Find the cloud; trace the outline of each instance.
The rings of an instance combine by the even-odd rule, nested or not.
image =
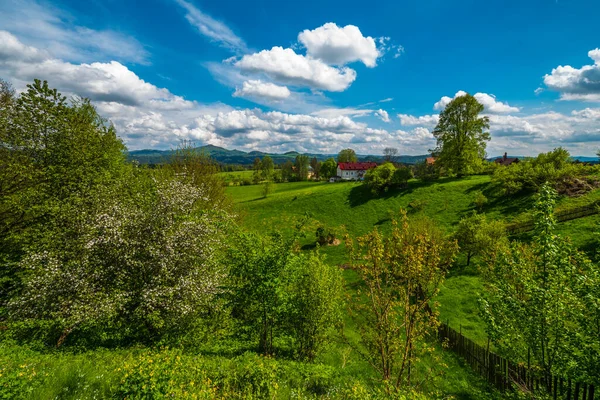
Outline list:
[[[251,73],[265,74],[278,83],[295,86],[308,87],[312,89],[338,92],[346,90],[356,78],[356,72],[348,67],[338,68],[330,66],[317,59],[297,54],[293,49],[286,49],[276,46],[271,49],[244,56],[233,64],[244,72]]]
[[[335,118],[341,116],[362,117],[367,116],[373,114],[376,110],[369,109],[350,107],[340,108],[332,107],[327,108],[321,108],[316,111],[312,112],[311,115],[327,118]]]
[[[246,43],[231,30],[228,26],[221,22],[216,20],[199,9],[189,2],[182,0],[174,0],[177,4],[186,10],[185,18],[189,23],[197,29],[199,33],[223,47],[238,53],[244,53],[248,51]]]
[[[488,154],[501,154],[508,149],[523,155],[535,155],[541,151],[548,151],[559,146],[564,146],[571,150],[573,154],[588,155],[595,152],[596,148],[600,145],[600,108],[587,108],[582,110],[573,110],[570,114],[565,114],[551,111],[526,115],[487,114],[490,120],[490,128],[491,140],[488,146]],[[434,124],[437,115],[416,116],[403,114],[399,114],[403,126],[417,126],[413,130],[421,128],[429,131]],[[399,135],[408,144],[411,132]]]
[[[285,99],[289,97],[291,93],[287,87],[283,86],[279,86],[269,82],[264,82],[260,80],[251,80],[243,82],[242,88],[237,89],[232,96],[239,97],[256,97],[265,98],[269,100],[276,101]]]
[[[600,102],[600,49],[597,48],[588,52],[588,56],[594,61],[594,65],[585,65],[578,69],[568,65],[555,67],[551,73],[544,76],[544,83],[549,90],[559,92],[561,100],[580,100],[585,101]]]
[[[77,25],[74,17],[65,10],[47,4],[43,4],[33,0],[2,0],[0,4],[0,28],[18,36],[21,42],[44,50],[55,57],[67,60],[80,62],[117,60],[123,62],[131,62],[141,64],[149,64],[149,54],[144,47],[133,37],[120,32],[109,30],[97,30]]]
[[[429,130],[423,127],[417,127],[410,131],[400,130],[395,131],[394,134],[395,138],[401,146],[400,151],[403,154],[416,154],[420,155],[428,153],[429,149],[435,146],[435,139]]]
[[[420,116],[416,116],[404,114],[398,114],[400,121],[401,125],[406,126],[415,126],[419,125],[431,128],[432,130],[437,124],[439,119],[439,115],[437,114]]]
[[[494,95],[483,93],[476,93],[473,97],[480,103],[484,106],[484,110],[489,113],[502,113],[519,112],[521,108],[510,106],[506,103],[499,102]],[[444,109],[452,100],[467,94],[467,92],[461,90],[457,92],[453,98],[447,96],[443,96],[439,101],[434,104],[434,109],[440,111]]]
[[[382,109],[380,109],[375,112],[375,115],[380,118],[383,122],[389,123],[391,122],[388,112]]]
[[[359,28],[353,25],[348,25],[344,27],[339,27],[334,23],[327,23],[313,30],[306,29],[298,35],[298,40],[306,49],[307,55],[315,59],[319,59],[328,64],[337,65],[342,65],[357,61],[361,61],[368,67],[375,67],[377,64],[377,60],[381,55],[377,48],[375,40],[370,36],[364,37]]]

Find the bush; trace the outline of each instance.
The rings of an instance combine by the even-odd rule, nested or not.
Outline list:
[[[494,173],[492,181],[498,185],[505,194],[514,194],[522,192],[530,192],[537,191],[543,184],[547,182],[557,189],[563,188],[563,192],[567,193],[564,183],[570,179],[584,176],[597,172],[597,168],[570,162],[570,157],[568,151],[562,148],[558,148],[548,153],[542,153],[535,158],[530,160],[525,160],[518,163],[514,163],[506,167],[499,167]]]
[[[386,192],[392,184],[392,179],[396,170],[393,164],[389,163],[385,163],[377,167],[368,171],[365,175],[365,183],[370,189],[373,194],[379,194],[382,192]]]
[[[397,168],[393,175],[392,180],[392,185],[399,187],[406,187],[409,180],[413,178],[413,171],[407,167],[403,166],[398,168]]]
[[[439,168],[436,167],[435,164],[427,164],[426,161],[421,161],[423,162],[416,163],[414,167],[414,176],[419,179],[423,181],[429,181],[434,180],[439,178],[440,174]]]
[[[214,307],[216,295],[220,292],[224,273],[223,268],[215,256],[221,245],[227,218],[215,210],[203,209],[204,191],[191,185],[173,180],[156,180],[141,176],[140,180],[128,180],[119,185],[89,194],[87,199],[79,204],[64,204],[52,230],[51,228],[20,262],[23,269],[30,272],[21,295],[9,303],[11,320],[34,327],[39,326],[39,331],[48,333],[48,339],[60,346],[71,333],[82,332],[98,337],[107,332],[107,327],[117,327],[114,331],[143,340],[155,339],[172,330],[185,330],[186,326]],[[136,187],[132,196],[124,195],[132,186]]]
[[[330,229],[327,230],[323,227],[319,227],[316,231],[316,238],[318,243],[322,246],[326,245],[330,245],[334,243],[336,238],[336,235],[334,231]]]
[[[478,191],[473,202],[474,206],[476,207],[478,211],[482,211],[483,207],[488,203],[488,199],[482,192]]]
[[[238,325],[237,330],[240,336],[256,342],[261,353],[271,355],[278,350],[291,350],[300,358],[313,358],[325,341],[324,332],[328,332],[335,321],[334,315],[335,305],[340,303],[341,284],[339,272],[336,268],[324,264],[323,257],[317,254],[307,255],[298,255],[294,252],[295,238],[285,239],[279,234],[275,234],[266,239],[256,235],[242,233],[236,238],[228,255],[230,266],[230,305]],[[291,349],[281,348],[286,344],[291,345]]]

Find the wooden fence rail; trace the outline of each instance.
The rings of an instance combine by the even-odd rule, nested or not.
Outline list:
[[[556,212],[555,216],[558,222],[563,222],[596,214],[600,213],[600,200],[591,204],[583,206]],[[516,223],[507,225],[506,230],[509,235],[514,235],[530,231],[534,229],[534,220],[529,220],[520,223]]]
[[[512,362],[490,351],[488,343],[487,348],[479,345],[446,324],[442,323],[438,330],[439,341],[446,342],[450,349],[456,353],[462,358],[479,374],[500,391],[507,391],[518,389],[525,392],[536,393],[544,392],[551,395],[553,399],[576,400],[594,400],[595,390],[594,385],[574,381],[570,379],[552,375],[542,376],[532,371],[525,365]]]

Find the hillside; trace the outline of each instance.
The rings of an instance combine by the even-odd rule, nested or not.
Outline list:
[[[196,148],[206,153],[219,163],[224,164],[252,165],[256,157],[263,158],[266,154],[272,158],[275,164],[282,164],[289,160],[293,162],[296,156],[302,153],[292,151],[281,154],[277,153],[268,153],[257,151],[246,152],[238,150],[230,150],[211,145],[207,145]],[[173,154],[174,150],[134,150],[127,153],[128,159],[137,161],[141,164],[159,164],[167,162]],[[414,156],[406,155],[398,156],[398,162],[409,164],[413,164],[425,159],[428,155],[420,155]],[[381,155],[362,155],[358,155],[360,161],[373,161],[380,162],[384,160]],[[329,158],[338,156],[335,154],[303,153],[312,158],[315,157],[320,161],[324,161]]]
[[[376,199],[360,183],[348,182],[335,183],[311,182],[284,183],[275,185],[274,193],[265,199],[261,193],[261,186],[228,187],[227,192],[233,197],[245,226],[264,233],[274,230],[290,231],[304,216],[309,215],[306,237],[302,241],[303,249],[312,249],[315,245],[314,232],[318,226],[334,229],[340,238],[346,233],[353,237],[365,234],[375,227],[383,231],[390,229],[391,215],[405,208],[411,217],[426,216],[433,219],[448,233],[453,232],[460,219],[474,209],[472,202],[479,192],[484,193],[489,200],[483,211],[491,218],[507,221],[519,220],[526,216],[533,204],[533,196],[507,197],[496,195],[489,176],[474,176],[461,179],[444,178],[434,182],[410,181],[408,189],[392,191]],[[482,289],[482,283],[475,269],[464,269],[464,260],[458,260],[458,267],[452,271],[443,288],[440,297],[442,320],[456,327],[462,326],[463,333],[485,345],[486,337],[483,324],[479,318],[477,302],[478,294]],[[595,234],[600,223],[600,214],[558,224],[559,232],[570,237],[577,246],[590,252],[595,252]],[[561,198],[556,209],[563,209],[590,203],[600,199],[600,189],[578,198]],[[321,249],[331,264],[341,265],[347,262],[346,246],[342,243],[338,246],[328,246]],[[346,278],[352,281],[354,272],[345,270]]]

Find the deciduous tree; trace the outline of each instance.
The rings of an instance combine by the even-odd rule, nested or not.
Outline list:
[[[334,158],[330,158],[321,164],[321,174],[324,178],[328,179],[337,175],[337,163]]]
[[[397,148],[391,147],[386,147],[383,151],[384,160],[387,162],[395,163],[397,162],[398,154],[399,152]]]
[[[489,128],[489,117],[479,117],[484,108],[471,94],[466,94],[452,100],[440,114],[439,121],[433,133],[437,141],[437,148],[432,151],[436,156],[436,164],[450,172],[461,176],[471,174],[479,170],[486,155],[486,142],[490,140],[490,134],[485,130]]]
[[[339,152],[337,160],[339,162],[357,162],[357,156],[354,150],[349,148],[348,149],[344,149]]]
[[[415,380],[416,370],[415,365],[423,354],[433,352],[432,346],[424,339],[430,334],[434,333],[439,325],[435,297],[457,250],[456,242],[448,240],[428,221],[410,222],[404,212],[399,220],[393,219],[391,233],[387,238],[376,230],[359,238],[357,247],[349,240],[346,246],[352,249],[352,260],[363,287],[351,301],[352,315],[362,320],[359,324],[360,346],[347,339],[379,374],[381,379],[397,390],[404,387],[417,386],[427,381],[427,376]]]

